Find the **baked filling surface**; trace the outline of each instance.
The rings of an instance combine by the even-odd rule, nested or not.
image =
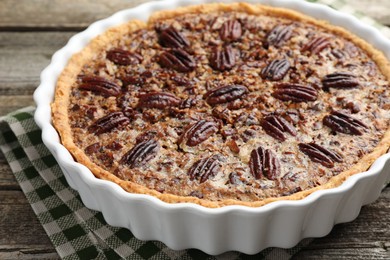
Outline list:
[[[389,67],[383,55],[358,38],[341,29],[290,11],[267,7],[242,4],[211,4],[155,13],[146,24],[136,21],[113,28],[92,41],[83,51],[72,58],[58,81],[53,111],[53,121],[62,141],[78,161],[89,167],[96,176],[116,182],[130,192],[151,194],[167,202],[192,202],[212,207],[234,204],[257,206],[279,199],[299,199],[318,189],[337,186],[349,175],[366,170],[377,157],[385,152],[389,145]]]

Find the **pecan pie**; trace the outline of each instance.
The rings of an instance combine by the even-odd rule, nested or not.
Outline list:
[[[339,186],[349,175],[366,170],[389,146],[390,94],[389,87],[390,69],[384,55],[362,40],[343,29],[289,10],[241,3],[233,4],[208,4],[158,12],[151,16],[147,22],[133,21],[110,29],[94,39],[79,53],[73,56],[58,80],[55,100],[52,105],[53,122],[61,137],[62,142],[78,161],[88,167],[97,177],[115,182],[128,192],[149,194],[167,202],[192,202],[209,207],[232,205],[260,206],[279,199],[300,199],[317,190]]]

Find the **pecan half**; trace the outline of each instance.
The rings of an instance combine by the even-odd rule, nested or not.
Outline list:
[[[235,50],[229,45],[228,45],[224,47],[214,47],[209,58],[210,66],[215,70],[223,71],[232,69],[236,63],[235,58],[235,54],[236,50]]]
[[[287,41],[291,38],[292,32],[292,26],[290,25],[287,26],[283,25],[276,25],[266,36],[264,43],[263,42],[264,47],[268,48],[271,45],[276,47],[280,47]]]
[[[164,52],[160,54],[158,62],[163,67],[173,69],[179,72],[189,72],[194,70],[196,66],[196,64],[194,58],[189,54],[185,51],[181,49],[171,49],[173,50],[164,51]]]
[[[342,162],[342,156],[336,152],[329,149],[327,149],[313,142],[311,143],[301,143],[298,145],[300,150],[308,156],[314,162],[319,163],[324,166],[328,168],[330,168],[334,167],[334,163],[337,162]]]
[[[277,83],[279,84],[275,84],[276,88],[273,93],[273,96],[276,98],[284,101],[301,102],[315,101],[317,98],[318,93],[316,89],[310,86],[292,83]]]
[[[120,161],[121,164],[125,164],[129,166],[130,168],[134,168],[139,167],[146,163],[152,159],[156,156],[158,152],[160,147],[158,142],[154,139],[151,139],[146,141],[137,144],[130,150],[125,154],[124,155]]]
[[[195,146],[201,143],[207,139],[213,134],[218,131],[218,127],[217,123],[213,121],[201,120],[189,126],[179,139],[178,142],[180,144],[184,142],[187,146]]]
[[[160,44],[164,47],[177,48],[183,48],[189,46],[190,44],[188,40],[182,33],[178,31],[172,26],[171,26],[161,32],[159,36],[159,40]]]
[[[128,125],[130,121],[129,120],[122,112],[114,112],[97,120],[91,125],[90,125],[88,129],[89,131],[98,135],[109,131],[115,128],[119,128]]]
[[[162,92],[149,92],[151,93],[141,94],[139,96],[139,101],[137,106],[143,108],[153,108],[164,109],[170,107],[176,107],[180,105],[182,101],[181,100],[181,99],[170,93]]]
[[[320,52],[331,44],[329,40],[329,38],[321,36],[319,37],[317,37],[311,40],[305,45],[303,47],[301,51],[303,52],[308,51],[312,54],[316,54],[320,53]]]
[[[220,36],[223,41],[235,41],[239,39],[241,37],[242,33],[242,28],[241,23],[237,20],[229,20],[225,22],[224,22],[220,30]]]
[[[114,82],[102,77],[98,76],[85,76],[82,78],[82,82],[79,86],[80,89],[92,91],[100,94],[104,96],[118,96],[121,91],[121,87]]]
[[[239,85],[226,85],[228,86],[223,86],[212,89],[207,92],[204,96],[205,99],[208,104],[212,105],[229,102],[237,99],[244,95],[244,94],[248,92],[248,90],[245,86]]]
[[[216,175],[215,174],[219,171],[220,167],[219,163],[216,157],[217,156],[212,156],[196,161],[191,167],[188,171],[188,174],[190,178],[190,180],[199,179],[201,184],[202,183],[206,181],[211,177]]]
[[[261,77],[264,79],[272,80],[274,81],[283,79],[283,78],[287,73],[290,68],[290,64],[288,60],[287,59],[283,59],[281,60],[274,60],[270,62],[267,66],[262,69],[261,73]]]
[[[268,115],[263,118],[260,123],[263,128],[267,134],[273,137],[278,140],[283,141],[286,139],[285,132],[286,132],[295,137],[297,133],[296,130],[287,120],[280,116],[276,115]]]
[[[269,149],[265,149],[261,147],[252,150],[250,157],[249,164],[250,170],[252,175],[257,179],[264,177],[271,180],[275,180],[279,176],[280,170],[280,163],[278,158]]]
[[[353,74],[346,72],[337,72],[335,73],[329,74],[325,76],[322,80],[323,88],[324,90],[328,90],[330,88],[350,88],[355,87],[359,85],[359,81],[357,79]]]
[[[115,48],[115,49],[108,50],[106,55],[107,59],[119,65],[129,65],[141,63],[143,59],[142,56],[136,53],[132,53],[123,49]]]
[[[341,112],[335,111],[328,115],[323,118],[323,124],[327,126],[333,130],[333,131],[353,135],[362,135],[364,130],[368,129],[368,126],[359,120]]]

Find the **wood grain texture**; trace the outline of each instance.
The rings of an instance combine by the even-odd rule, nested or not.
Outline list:
[[[16,1],[12,0],[2,0],[0,3],[0,30],[79,30],[86,27],[92,22],[108,16],[119,10],[136,6],[148,0],[113,0],[109,1],[101,0],[94,1],[88,0],[20,0]],[[390,25],[390,1],[386,0],[358,0],[344,0],[356,9],[367,15],[375,18],[383,24]]]
[[[131,1],[115,0],[110,1],[100,0],[95,1],[85,0],[70,0],[66,1],[60,0],[21,0],[17,1],[11,0],[2,0],[0,3],[0,28],[4,30],[26,30],[30,29],[35,30],[79,30],[86,27],[92,22],[106,17],[120,10],[136,6],[148,0],[135,0]]]
[[[2,32],[0,35],[0,96],[31,95],[39,83],[40,72],[48,65],[54,52],[64,46],[71,36],[73,36],[76,32],[26,32]]]
[[[390,217],[390,185],[382,193],[380,197],[376,202],[363,207],[357,219],[351,222],[336,225],[328,236],[316,239],[308,246],[296,255],[294,259],[347,259],[390,259],[390,233],[389,229]]]
[[[55,259],[59,257],[34,213],[21,190],[0,190],[0,259]]]
[[[20,190],[20,187],[16,180],[12,174],[10,174],[11,171],[9,165],[4,161],[0,161],[0,191],[13,190]]]
[[[33,104],[32,94],[39,83],[39,77],[41,70],[49,64],[52,54],[64,45],[71,36],[88,26],[92,22],[108,16],[121,9],[128,8],[147,1],[148,0],[114,0],[110,1],[100,0],[95,1],[89,0],[0,0],[0,116],[17,109]],[[329,235],[316,239],[294,258],[297,259],[390,259],[390,187],[387,187],[375,203],[363,207],[359,217],[354,221],[349,223],[336,225]],[[4,158],[0,152],[0,259],[59,259],[55,250],[27,201]],[[390,25],[390,0],[344,0],[355,8],[385,24]]]
[[[0,115],[4,115],[21,108],[28,106],[32,106],[35,104],[33,100],[32,95],[19,95],[5,96],[0,94]]]

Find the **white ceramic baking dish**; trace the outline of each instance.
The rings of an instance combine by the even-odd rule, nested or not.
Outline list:
[[[256,253],[267,247],[294,247],[302,238],[326,236],[335,224],[350,221],[357,217],[362,206],[377,199],[383,186],[390,178],[390,154],[386,154],[377,159],[368,171],[354,175],[337,188],[317,191],[304,199],[297,201],[277,201],[258,208],[239,206],[228,206],[220,208],[207,208],[194,204],[187,203],[177,204],[169,204],[147,195],[133,194],[126,192],[119,186],[111,182],[95,178],[89,169],[75,161],[71,155],[61,143],[58,135],[51,123],[51,113],[50,104],[53,99],[56,81],[71,55],[81,50],[91,39],[112,26],[118,25],[132,19],[146,20],[152,12],[164,9],[172,9],[178,6],[191,5],[209,2],[204,0],[198,1],[171,0],[167,1],[150,2],[131,9],[121,11],[106,19],[94,23],[84,31],[71,38],[65,47],[55,53],[50,64],[41,74],[41,84],[33,95],[37,106],[35,120],[42,129],[42,139],[59,163],[70,186],[79,192],[84,204],[89,208],[102,212],[105,219],[110,225],[128,228],[140,240],[160,240],[173,249],[196,248],[210,254],[219,254],[226,251],[235,250],[250,254]],[[390,42],[375,29],[366,25],[350,15],[343,14],[325,6],[297,0],[264,0],[262,1],[247,1],[289,8],[343,27],[356,34],[384,52],[390,59]]]

